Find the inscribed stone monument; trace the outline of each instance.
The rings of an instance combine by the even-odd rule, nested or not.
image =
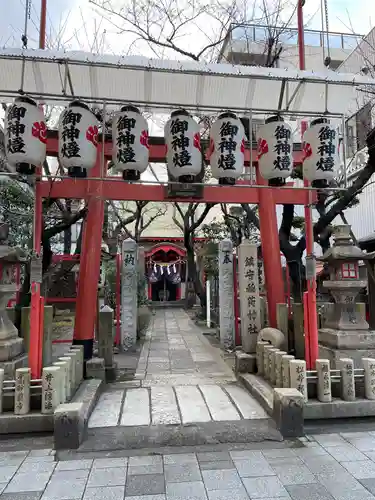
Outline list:
[[[137,340],[137,297],[138,255],[137,245],[135,241],[129,238],[123,241],[122,248],[122,276],[121,299],[121,345],[123,350],[128,350],[134,348]]]
[[[257,252],[257,246],[246,240],[238,247],[238,255],[239,261],[238,265],[239,273],[239,287],[240,299],[241,321],[241,332],[242,348],[245,353],[255,353],[258,334],[261,329],[261,315],[259,289],[258,265]]]
[[[224,239],[219,244],[219,303],[220,341],[223,347],[227,349],[233,347],[234,343],[234,298],[233,275],[233,247],[232,242],[228,239]]]

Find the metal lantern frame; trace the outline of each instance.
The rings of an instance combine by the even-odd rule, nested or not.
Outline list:
[[[0,62],[7,70],[0,73],[0,96],[4,102],[17,96],[19,89],[41,102],[53,105],[64,104],[78,95],[85,102],[103,106],[103,116],[113,107],[129,102],[147,111],[163,112],[182,107],[195,114],[219,112],[228,109],[249,118],[251,131],[253,116],[278,113],[286,117],[326,116],[340,119],[345,125],[345,117],[357,111],[358,86],[375,89],[375,80],[363,76],[338,74],[328,71],[318,75],[308,71],[289,71],[284,69],[235,66],[223,64],[207,64],[195,62],[159,61],[138,57],[101,56],[81,53],[61,53],[12,49],[0,51]],[[111,158],[112,148],[111,140],[100,134],[96,165],[87,179],[73,179],[63,175],[42,176],[41,171],[37,174],[35,191],[34,252],[40,254],[40,241],[42,222],[42,198],[64,198],[87,199],[88,211],[82,245],[74,338],[74,343],[84,345],[86,360],[91,356],[94,330],[104,211],[104,200],[120,200],[197,202],[196,198],[181,197],[167,198],[166,183],[125,182],[119,177],[112,176],[106,167]],[[203,185],[202,203],[242,203],[259,204],[261,238],[268,243],[263,250],[270,322],[273,327],[276,321],[276,304],[284,301],[284,287],[278,248],[276,205],[289,203],[308,206],[316,200],[316,189],[287,186],[277,188],[268,186],[257,172],[255,178],[240,181],[234,186]],[[31,337],[29,358],[33,377],[38,379],[38,340],[40,333],[40,283],[33,282],[31,288]],[[150,137],[150,162],[165,163],[165,148],[163,139]],[[317,353],[317,330],[306,328],[306,337],[313,361]],[[47,156],[57,156],[58,142],[56,131],[49,131],[47,137]],[[256,143],[246,143],[245,166],[256,166]],[[301,164],[302,152],[299,147],[294,147],[293,156],[295,166]],[[306,233],[313,231],[311,223]],[[344,132],[344,149],[346,140]]]

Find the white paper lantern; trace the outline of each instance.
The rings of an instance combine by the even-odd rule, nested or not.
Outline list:
[[[7,159],[10,165],[15,166],[18,172],[27,175],[31,175],[35,173],[35,168],[43,163],[46,157],[47,129],[44,115],[42,109],[38,107],[35,101],[28,97],[23,96],[15,99],[14,103],[8,107],[5,117],[5,146]]]
[[[210,133],[210,162],[212,175],[219,180],[219,184],[235,184],[236,179],[243,174],[244,166],[245,144],[245,133],[243,125],[234,113],[228,111],[218,116],[217,121],[213,123]]]
[[[292,134],[291,127],[279,116],[274,116],[267,119],[263,125],[260,125],[257,131],[257,138],[258,144],[257,148],[258,158],[258,165],[261,175],[264,179],[271,180],[270,185],[281,185],[285,183],[285,179],[291,175],[293,167],[293,158],[292,153],[293,149]]]
[[[202,166],[202,160],[200,140],[200,131],[197,123],[186,110],[180,109],[171,113],[171,117],[165,126],[164,133],[166,148],[167,167],[170,174],[173,178],[177,178],[181,182],[193,182],[194,178],[201,172]]]
[[[338,133],[335,127],[330,124],[328,120],[324,118],[320,118],[312,121],[310,126],[305,132],[303,138],[303,149],[304,153],[303,168],[303,177],[310,182],[315,182],[315,186],[322,185],[326,185],[328,181],[334,179],[339,163],[338,138]]]
[[[114,170],[118,172],[122,172],[124,180],[138,180],[140,176],[148,167],[149,157],[148,126],[147,122],[136,107],[129,105],[121,108],[121,112],[115,116],[112,126],[112,139],[113,145],[112,154],[112,158],[114,165]]]
[[[90,110],[87,105],[79,101],[74,101],[60,114],[59,127],[59,150],[58,155],[62,167],[68,170],[68,174],[72,177],[87,177],[87,171],[95,166],[97,156],[98,134],[98,122],[95,116]]]

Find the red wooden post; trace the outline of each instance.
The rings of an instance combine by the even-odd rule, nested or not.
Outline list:
[[[97,297],[98,283],[100,271],[102,229],[104,218],[104,202],[102,194],[102,189],[103,183],[96,181],[88,181],[91,195],[88,202],[88,210],[83,237],[78,289],[78,295],[76,305],[76,314],[73,344],[84,346],[84,360],[92,359],[95,322],[97,311]],[[103,173],[101,168],[102,164],[102,144],[98,145],[96,164],[93,170],[93,176],[98,177],[106,175],[106,165],[103,165]]]
[[[44,297],[40,297],[39,318],[39,325],[38,346],[38,350],[39,354],[38,361],[38,371],[40,377],[42,373],[43,363],[43,348],[44,326],[44,304],[45,300]]]
[[[116,328],[115,343],[118,347],[120,345],[121,329],[120,323],[121,313],[121,254],[117,254],[116,257]]]
[[[41,373],[39,363],[40,351],[39,353],[40,322],[40,283],[32,282],[31,285],[31,298],[30,321],[29,365],[31,370],[31,377],[34,379],[41,378]],[[42,202],[40,181],[37,177],[41,175],[41,168],[37,169],[36,176],[34,206],[34,223],[33,246],[34,253],[39,256],[41,252],[42,218]]]
[[[240,315],[239,306],[238,288],[237,259],[237,255],[233,253],[233,282],[234,304],[234,315],[235,337],[235,346],[241,346],[241,338],[239,324],[239,313]]]
[[[277,328],[277,304],[285,302],[284,291],[284,286],[280,254],[280,249],[275,201],[273,195],[273,189],[259,188],[259,213],[260,229],[262,245],[262,251],[268,308],[268,313],[269,323],[271,327]],[[257,168],[257,184],[261,185],[265,185],[266,181],[262,178]]]
[[[303,297],[304,322],[305,344],[305,357],[307,368],[307,369],[311,370],[310,344],[309,327],[309,319],[308,298],[308,292],[304,292]]]

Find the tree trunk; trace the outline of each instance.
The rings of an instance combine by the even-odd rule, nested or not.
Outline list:
[[[205,309],[206,305],[206,296],[204,287],[201,282],[197,270],[195,260],[194,248],[193,239],[191,232],[185,231],[184,238],[184,244],[186,249],[187,263],[187,290],[189,287],[189,283],[193,283],[195,293],[198,297],[200,301],[202,309]],[[188,303],[188,296],[187,301]]]

